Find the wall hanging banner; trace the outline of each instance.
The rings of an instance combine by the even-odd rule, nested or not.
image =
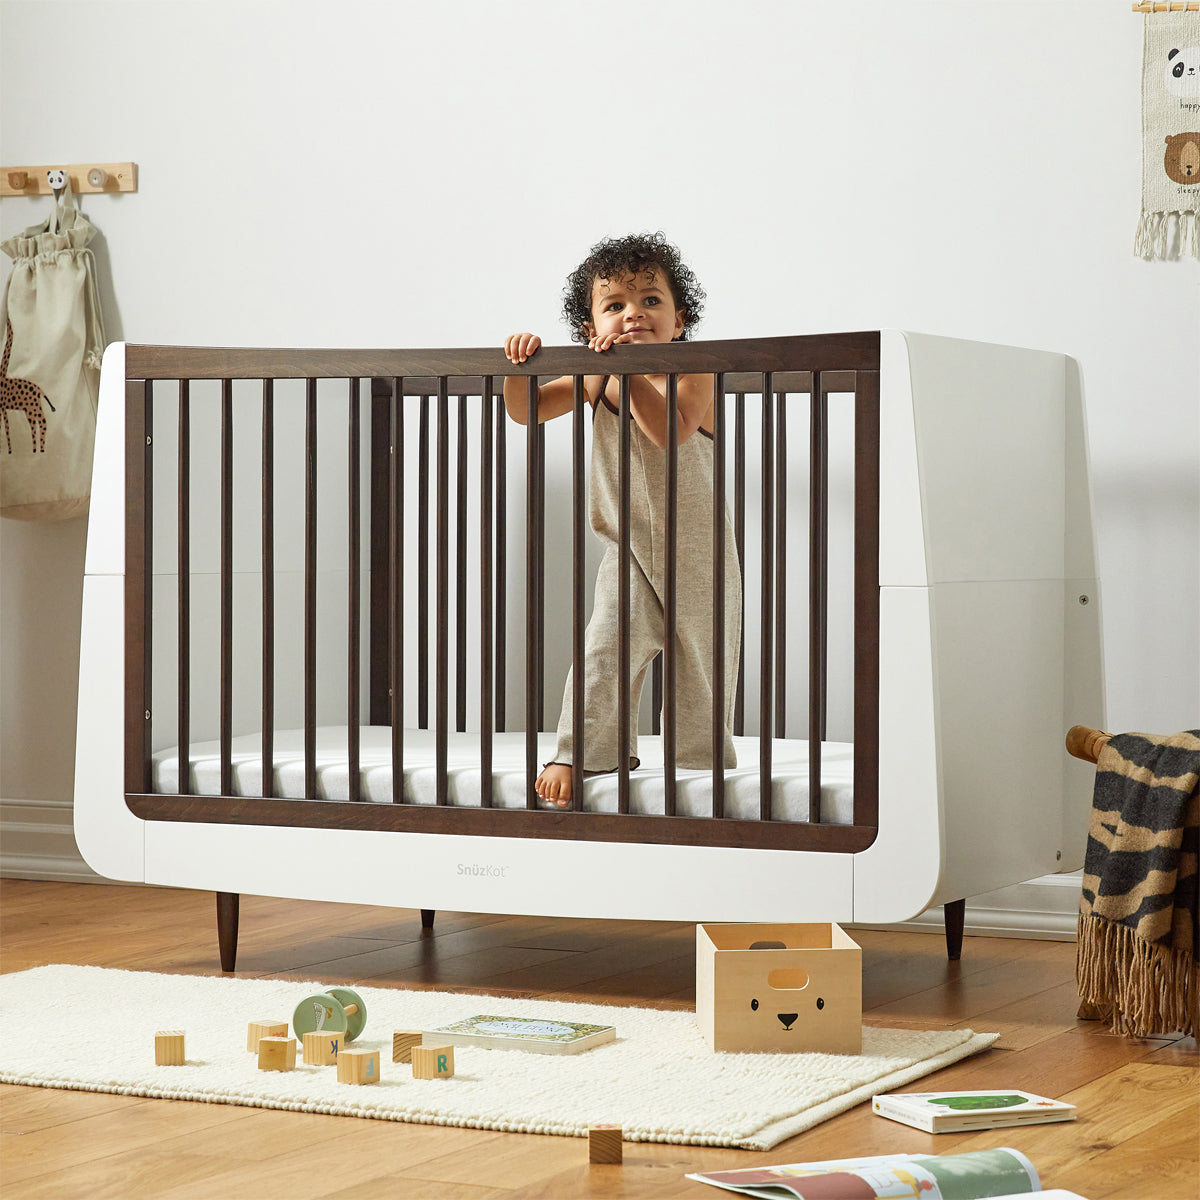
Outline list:
[[[1144,48],[1142,92],[1143,153],[1142,211],[1135,242],[1135,253],[1146,259],[1176,259],[1187,254],[1200,258],[1200,233],[1197,229],[1197,214],[1200,209],[1200,13],[1196,12],[1148,13],[1144,19]]]
[[[0,243],[0,248],[14,260],[3,299],[4,350],[0,378],[0,516],[29,520],[60,520],[83,515],[88,511],[103,334],[92,251],[88,248],[97,231],[75,207],[68,182],[48,220]]]

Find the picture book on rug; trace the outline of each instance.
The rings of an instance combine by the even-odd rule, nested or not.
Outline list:
[[[425,1045],[477,1046],[487,1048],[515,1049],[546,1054],[576,1054],[614,1040],[617,1030],[612,1026],[518,1017],[479,1015],[422,1032]]]
[[[912,1197],[918,1200],[976,1200],[980,1196],[998,1197],[1042,1192],[1038,1173],[1026,1155],[1009,1147],[943,1156],[899,1154],[687,1175],[691,1179],[767,1200],[873,1200],[880,1198]]]
[[[972,1091],[882,1094],[872,1097],[872,1109],[877,1114],[928,1132],[936,1133],[1073,1120],[1077,1117],[1076,1107],[1069,1103],[1014,1089],[1006,1091]]]

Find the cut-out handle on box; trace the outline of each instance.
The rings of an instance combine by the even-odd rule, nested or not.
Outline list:
[[[800,968],[780,968],[769,973],[767,979],[768,986],[775,990],[800,990],[806,987],[810,980],[808,973]]]

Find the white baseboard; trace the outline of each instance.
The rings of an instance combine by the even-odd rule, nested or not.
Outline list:
[[[0,800],[0,877],[69,882],[108,882],[89,868],[79,853],[74,837],[72,805],[69,800]]]
[[[963,932],[968,935],[1067,941],[1075,941],[1082,872],[1045,876],[1017,885],[967,899]],[[861,926],[865,928],[903,929],[941,934],[944,928],[943,910],[939,905],[908,921],[886,926]]]

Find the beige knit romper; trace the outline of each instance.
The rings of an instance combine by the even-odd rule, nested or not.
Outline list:
[[[678,447],[678,493],[676,591],[676,763],[682,769],[712,768],[713,642],[713,556],[712,552],[713,444],[711,435],[698,431]],[[620,417],[616,404],[607,395],[609,379],[604,378],[594,410],[590,492],[590,524],[605,547],[596,582],[592,615],[586,629],[584,651],[584,770],[602,772],[618,769],[618,702]],[[630,760],[637,766],[637,712],[647,669],[663,646],[666,506],[666,450],[658,448],[630,418],[630,514]],[[725,511],[724,766],[736,766],[731,724],[732,705],[738,669],[741,616],[741,578],[729,510]],[[572,764],[572,679],[569,671],[558,729],[555,762]]]

